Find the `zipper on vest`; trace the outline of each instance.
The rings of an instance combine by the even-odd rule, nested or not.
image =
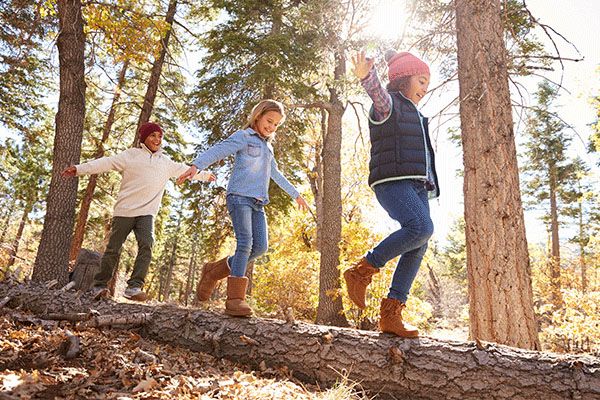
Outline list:
[[[425,130],[423,124],[423,119],[415,104],[411,100],[406,97],[400,92],[398,92],[401,96],[407,100],[415,109],[418,118],[420,123],[424,145],[425,164],[426,168],[425,172],[426,180],[429,181],[430,177],[429,178],[428,173],[430,169],[430,162],[429,157],[427,157],[428,148],[426,139],[425,134]],[[431,178],[433,179],[433,175]]]

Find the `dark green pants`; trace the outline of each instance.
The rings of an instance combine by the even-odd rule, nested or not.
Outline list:
[[[127,283],[129,287],[142,287],[152,258],[152,247],[154,242],[153,229],[153,215],[146,215],[135,217],[121,217],[117,216],[113,218],[109,240],[101,261],[100,270],[94,277],[94,286],[106,287],[113,274],[118,263],[122,248],[122,246],[130,232],[133,230],[135,234],[138,246],[138,252],[135,261],[132,274]]]

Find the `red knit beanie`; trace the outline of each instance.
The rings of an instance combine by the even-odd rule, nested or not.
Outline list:
[[[428,65],[419,58],[408,52],[402,52],[398,53],[394,50],[388,50],[384,55],[388,65],[388,77],[390,82],[400,77],[424,74],[431,74]]]
[[[154,132],[158,131],[162,134],[164,133],[163,132],[161,128],[158,124],[150,122],[146,122],[141,125],[138,132],[140,141],[140,143],[144,143],[147,137]]]

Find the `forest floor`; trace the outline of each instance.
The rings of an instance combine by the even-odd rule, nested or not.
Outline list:
[[[342,400],[367,399],[356,384],[341,379],[340,384],[328,390],[296,381],[287,369],[254,371],[244,366],[207,355],[145,339],[133,330],[85,328],[80,329],[71,323],[41,320],[30,314],[4,308],[0,312],[0,399],[241,399],[245,400],[266,399],[297,399]],[[68,336],[79,338],[79,353],[68,360]]]

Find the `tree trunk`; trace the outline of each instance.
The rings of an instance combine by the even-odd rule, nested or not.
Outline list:
[[[137,126],[135,137],[133,143],[133,147],[137,147],[139,144],[139,139],[137,132],[142,124],[148,122],[152,113],[164,62],[167,53],[169,40],[171,33],[177,6],[177,0],[170,0],[166,16],[165,21],[169,27],[162,39],[162,47],[158,57],[155,60],[153,64],[147,88]]]
[[[562,304],[561,284],[560,279],[561,275],[560,270],[560,255],[559,232],[557,198],[556,165],[550,165],[549,170],[550,180],[549,184],[550,208],[551,222],[550,226],[551,232],[551,254],[549,260],[550,273],[552,290],[552,303],[556,308],[560,308]]]
[[[84,196],[82,200],[73,236],[70,252],[70,261],[75,260],[81,248],[85,234],[85,230],[89,212],[94,193],[97,183],[97,174],[94,174],[89,177]],[[105,123],[102,136],[97,148],[94,158],[97,159],[104,156],[104,146],[109,136],[114,122],[116,109],[125,80],[125,77],[129,62],[127,59],[123,64],[119,75],[113,98],[107,119]]]
[[[600,399],[600,359],[592,356],[562,355],[532,351],[487,343],[447,341],[425,337],[417,339],[401,339],[392,335],[375,332],[315,325],[299,322],[288,323],[280,320],[255,318],[246,319],[234,318],[199,309],[164,305],[156,306],[108,301],[93,302],[86,296],[78,297],[74,293],[44,290],[41,286],[11,286],[0,282],[0,298],[9,297],[8,307],[23,307],[47,318],[52,314],[89,313],[90,307],[102,314],[94,320],[105,319],[109,314],[114,321],[121,316],[143,316],[144,325],[138,332],[148,338],[257,367],[286,368],[295,377],[307,382],[316,383],[323,388],[339,382],[342,374],[379,398],[422,400],[426,399],[499,400],[529,400]]]
[[[470,325],[470,337],[530,349],[540,349],[533,306],[529,259],[521,200],[508,79],[507,65],[499,0],[455,0],[460,94],[460,109],[464,165],[464,196]]]
[[[27,222],[29,213],[30,213],[33,207],[32,203],[26,204],[18,229],[17,233],[13,242],[12,248],[10,253],[10,257],[8,262],[8,266],[13,266],[16,259],[16,256],[18,252],[19,244],[21,240],[25,226]]]
[[[60,77],[60,91],[54,141],[52,176],[46,203],[46,214],[32,277],[33,281],[45,281],[56,279],[61,286],[68,282],[68,265],[77,194],[77,179],[68,179],[61,177],[61,171],[68,166],[79,163],[84,124],[85,106],[84,54],[85,48],[81,2],[80,0],[58,0],[59,33],[57,41]]]
[[[193,290],[195,282],[196,268],[196,252],[197,247],[198,235],[194,235],[193,239],[191,252],[190,259],[189,263],[185,290],[184,297],[184,304],[187,305]]]
[[[585,253],[584,234],[585,230],[583,222],[583,201],[580,197],[579,202],[579,244],[580,258],[581,280],[581,289],[584,294],[587,290],[587,269]]]
[[[316,319],[317,323],[338,326],[349,326],[343,311],[339,267],[342,211],[341,194],[341,159],[342,119],[345,109],[336,87],[332,85],[329,89],[330,93],[330,106],[328,110],[327,133],[323,141],[323,216],[322,231],[320,237],[321,244],[320,251],[319,300]],[[345,76],[345,60],[343,51],[339,50],[335,54],[335,63],[334,77],[337,82]]]
[[[323,213],[323,164],[322,160],[323,152],[323,140],[322,140],[317,139],[315,145],[315,164],[309,177],[310,186],[315,200],[316,214],[316,247],[319,252],[321,251],[321,242]],[[326,138],[327,126],[327,118],[328,112],[324,109],[320,109],[321,119],[321,133],[322,139]]]
[[[183,213],[182,208],[180,208],[177,220],[177,224],[173,236],[173,241],[166,273],[165,282],[163,289],[162,296],[162,301],[168,301],[170,297],[170,293],[173,273],[175,265],[177,258],[177,254],[178,244]],[[179,206],[182,207],[183,203]]]

